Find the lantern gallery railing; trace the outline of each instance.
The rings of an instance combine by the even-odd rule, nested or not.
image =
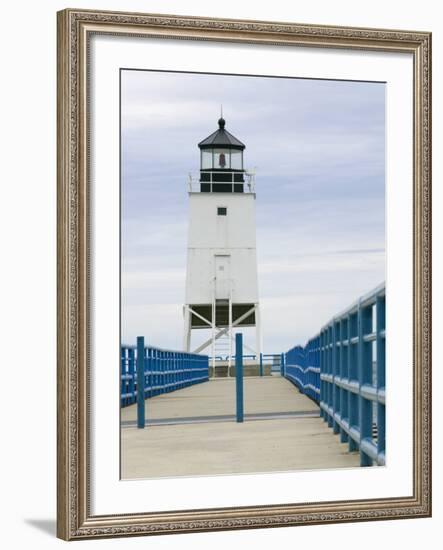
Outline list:
[[[295,384],[298,388],[320,404],[320,414],[336,434],[340,434],[340,441],[348,443],[350,451],[359,450],[361,465],[385,464],[385,285],[383,284],[361,298],[350,307],[335,317],[321,330],[319,335],[310,340],[305,348],[297,346],[286,352],[285,376]]]
[[[208,356],[202,355],[161,349],[149,346],[144,346],[144,390],[145,398],[149,398],[163,393],[170,392],[209,380],[209,368]],[[124,407],[135,403],[137,399],[137,346],[121,345],[121,406]]]
[[[188,192],[193,193],[202,192],[202,185],[210,192],[225,191],[236,192],[241,187],[243,193],[255,193],[255,172],[248,171],[212,170],[202,170],[195,175],[189,173],[188,186]]]

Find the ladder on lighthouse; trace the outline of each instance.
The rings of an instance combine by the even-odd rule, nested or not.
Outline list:
[[[214,279],[212,305],[212,342],[211,349],[212,357],[213,377],[216,378],[216,368],[217,356],[227,360],[227,377],[230,377],[230,373],[232,362],[232,358],[233,348],[232,344],[233,340],[232,313],[232,299],[231,284],[229,284],[228,300],[216,300],[215,283],[215,277]],[[220,330],[216,323],[218,317],[216,311],[220,312],[219,318],[224,319],[224,324],[226,323],[228,330],[221,335],[217,336],[217,334]]]
[[[222,359],[227,361],[227,376],[230,377],[230,368],[232,349],[232,342],[227,333],[219,338],[215,342],[215,355],[217,360]]]

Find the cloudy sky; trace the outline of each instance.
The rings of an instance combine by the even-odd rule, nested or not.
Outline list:
[[[256,170],[257,245],[259,288],[263,322],[264,353],[279,353],[313,336],[334,314],[385,279],[385,199],[384,195],[385,135],[385,85],[381,83],[170,73],[124,70],[122,74],[121,100],[122,104],[122,342],[134,343],[137,335],[144,335],[148,342],[161,347],[181,349],[183,326],[182,308],[185,292],[188,174],[199,171],[198,142],[216,130],[222,104],[227,129],[246,144],[245,167]],[[192,341],[197,344],[205,335],[201,334]]]

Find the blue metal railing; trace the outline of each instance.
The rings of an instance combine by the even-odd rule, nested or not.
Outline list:
[[[170,392],[195,384],[209,380],[209,359],[207,355],[195,354],[162,349],[150,346],[144,346],[144,390],[145,398],[149,398],[163,393]],[[124,407],[135,403],[137,399],[137,392],[138,388],[136,367],[137,359],[137,346],[121,345],[121,406]]]
[[[385,285],[383,284],[361,298],[351,306],[335,317],[321,329],[320,333],[309,341],[305,347],[297,346],[288,351],[285,356],[284,376],[320,405],[320,414],[336,434],[340,434],[340,441],[348,443],[350,451],[359,450],[361,465],[368,466],[374,463],[381,465],[385,464]]]
[[[320,337],[318,336],[311,339],[304,348],[300,346],[296,346],[284,354],[285,356],[285,362],[283,375],[292,382],[304,393],[319,404],[320,398],[320,349],[319,347]]]

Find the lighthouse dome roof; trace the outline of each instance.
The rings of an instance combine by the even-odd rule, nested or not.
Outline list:
[[[243,150],[246,146],[239,140],[229,132],[225,128],[226,121],[222,116],[218,121],[219,129],[200,142],[198,145],[201,149],[217,147],[226,147],[235,149],[239,149]]]

